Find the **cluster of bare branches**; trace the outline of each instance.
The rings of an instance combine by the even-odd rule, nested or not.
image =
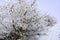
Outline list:
[[[6,25],[3,23],[0,22],[0,24],[2,24],[7,30],[8,28],[6,27],[12,27],[12,30],[11,28],[9,33],[4,33],[0,34],[4,37],[2,38],[0,38],[2,40],[35,40],[39,39],[35,36],[40,36],[45,34],[48,28],[49,28],[55,24],[56,23],[55,19],[52,19],[54,18],[48,15],[41,15],[41,16],[37,13],[39,13],[35,8],[35,6],[36,0],[34,0],[33,1],[30,5],[25,3],[26,0],[18,0],[17,3],[13,4],[8,4],[6,7],[4,6],[8,12],[8,15],[3,15],[7,17],[7,19],[3,18],[5,19],[4,22],[6,23],[7,21],[7,24]],[[8,18],[10,20],[6,21]],[[7,25],[9,26],[5,26]],[[8,31],[9,31],[9,30],[8,29]],[[32,1],[32,0],[31,0],[31,1]]]

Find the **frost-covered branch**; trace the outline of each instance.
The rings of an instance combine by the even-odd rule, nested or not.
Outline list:
[[[39,13],[34,5],[36,1],[37,0],[34,0],[33,1],[30,6],[29,4],[25,2],[27,0],[13,0],[17,2],[12,4],[8,3],[5,5],[0,7],[0,22],[1,20],[0,25],[0,30],[1,28],[0,33],[0,39],[3,40],[19,40],[17,39],[22,40],[38,40],[37,35],[38,37],[43,35],[47,33],[48,30],[46,29],[49,29],[52,25],[53,27],[55,23],[56,25],[56,22],[54,18],[48,15],[41,15],[37,14]],[[3,11],[1,11],[2,8]],[[33,7],[32,8],[32,6],[33,6]],[[41,13],[40,12],[40,14],[41,14]],[[2,21],[2,19],[3,19],[3,20]],[[31,0],[31,1],[32,1],[32,0]]]

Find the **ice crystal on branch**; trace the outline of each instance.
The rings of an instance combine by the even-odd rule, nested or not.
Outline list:
[[[47,29],[54,25],[56,22],[54,18],[48,15],[41,15],[41,17],[38,13],[40,12],[38,12],[36,6],[37,8],[36,4],[36,0],[29,0],[32,2],[30,4],[25,2],[27,1],[25,0],[13,0],[17,2],[13,3],[8,2],[7,4],[6,4],[2,6],[0,6],[0,30],[1,28],[0,33],[0,39],[3,40],[19,40],[17,39],[22,40],[37,40],[38,36],[40,36],[46,33]],[[12,0],[10,0],[10,1],[11,1]]]

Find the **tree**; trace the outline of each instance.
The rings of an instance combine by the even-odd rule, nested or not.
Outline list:
[[[42,15],[37,14],[41,12],[37,11],[37,10],[36,6],[37,8],[36,4],[36,0],[31,0],[31,3],[30,4],[25,2],[27,1],[25,0],[17,0],[16,3],[11,4],[9,3],[5,4],[7,5],[1,6],[0,7],[0,11],[1,12],[0,15],[1,13],[0,18],[1,23],[0,21],[0,27],[2,27],[2,30],[0,32],[0,39],[3,40],[19,40],[17,39],[22,40],[37,40],[39,36],[45,35],[47,31],[47,29],[48,29],[56,23],[55,19],[52,17],[48,15],[44,15],[46,14]],[[2,12],[1,10],[2,8]],[[3,13],[3,14],[2,15],[2,13]]]

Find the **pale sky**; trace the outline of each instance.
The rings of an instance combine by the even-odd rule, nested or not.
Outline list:
[[[57,38],[60,36],[58,36],[60,32],[60,0],[39,0],[37,1],[39,9],[45,12],[46,12],[50,13],[48,14],[54,16],[56,18],[57,22],[57,24],[52,28],[50,30],[48,34],[50,35],[41,37],[41,39],[39,40],[60,40],[60,39]]]

